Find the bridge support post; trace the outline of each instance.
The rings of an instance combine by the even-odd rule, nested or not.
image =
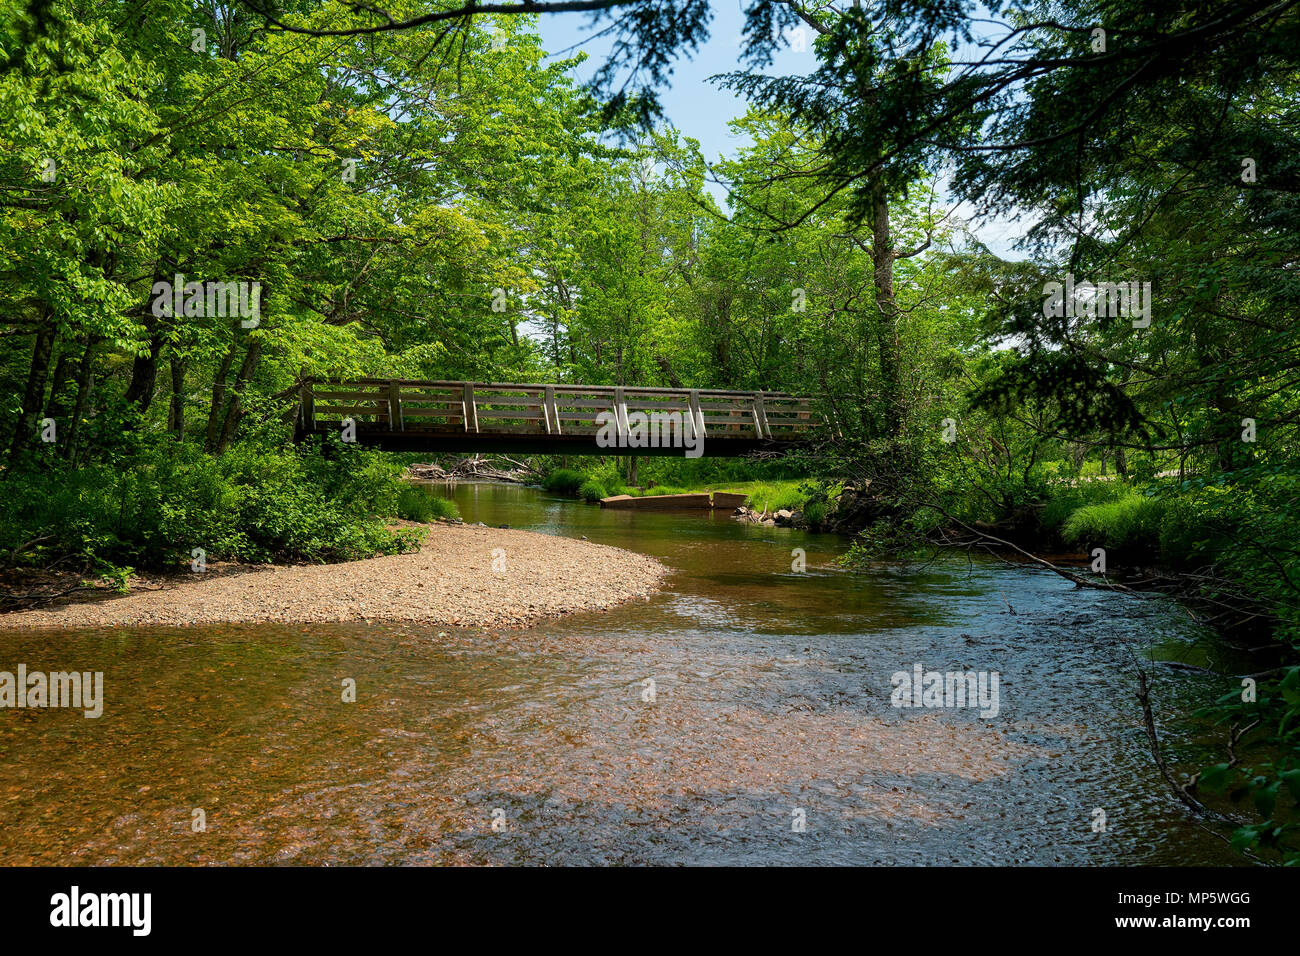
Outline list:
[[[615,405],[614,409],[616,418],[616,424],[620,435],[626,436],[629,430],[624,389],[620,386],[615,387]]]
[[[314,395],[311,383],[305,381],[301,388],[300,400],[302,420],[302,426],[305,433],[313,432],[315,423],[314,412]]]
[[[756,429],[759,438],[771,438],[771,432],[766,419],[763,395],[761,390],[756,393],[752,406],[753,413],[755,420]]]
[[[558,415],[554,386],[547,385],[544,390],[544,416],[546,420],[548,434],[562,434],[561,424]]]
[[[394,380],[389,382],[388,389],[389,431],[404,430],[404,425],[401,398],[400,383]]]
[[[463,401],[464,425],[466,432],[478,433],[479,429],[478,425],[473,386],[473,383],[465,383],[463,390]]]
[[[690,390],[689,403],[692,428],[697,442],[703,439],[706,432],[703,413],[700,407],[700,397],[698,388]]]

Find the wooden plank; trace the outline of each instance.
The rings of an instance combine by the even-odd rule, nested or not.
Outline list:
[[[461,391],[451,392],[430,392],[414,390],[402,386],[403,399],[405,403],[453,404],[459,407],[462,401],[462,395]]]
[[[557,396],[557,406],[561,408],[589,408],[603,410],[611,410],[614,403],[614,396],[612,391],[610,397],[603,399],[593,399],[571,400],[564,399]]]
[[[509,391],[476,388],[476,394],[480,403],[492,402],[510,404],[531,404],[537,402],[536,393],[521,389]]]
[[[689,418],[691,409],[663,409],[639,407],[627,405],[627,414],[638,413],[646,416],[655,417],[662,421],[683,420]]]
[[[490,421],[507,421],[511,420],[532,421],[544,421],[544,413],[537,411],[497,411],[480,408],[478,414],[480,424],[484,425]]]
[[[747,412],[751,409],[754,399],[751,397],[731,403],[717,403],[701,402],[700,408],[705,411],[719,411],[730,412],[734,411]]]
[[[316,415],[358,415],[387,417],[387,410],[386,405],[370,406],[318,406],[314,407]]]
[[[459,405],[452,409],[437,409],[415,408],[403,405],[403,416],[407,418],[446,418],[460,421],[464,415]]]
[[[335,391],[317,390],[313,392],[315,399],[328,401],[347,400],[379,400],[383,399],[383,394],[379,389],[362,391]]]
[[[622,387],[626,396],[631,397],[647,396],[684,397],[688,391],[684,389],[660,388],[629,386],[586,386],[566,384],[557,384],[553,386],[559,394],[580,394],[607,395],[611,394],[615,388]]]

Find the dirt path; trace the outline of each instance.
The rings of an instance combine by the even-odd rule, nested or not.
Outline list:
[[[652,558],[608,546],[525,531],[439,524],[432,526],[420,552],[331,565],[212,568],[203,574],[171,579],[158,589],[105,596],[0,615],[0,629],[191,625],[211,623],[385,621],[451,625],[522,626],[546,616],[606,608],[654,593],[667,569]]]

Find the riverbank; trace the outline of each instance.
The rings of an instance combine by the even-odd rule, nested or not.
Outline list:
[[[337,564],[280,566],[212,565],[206,572],[159,580],[150,590],[133,590],[125,594],[104,591],[35,609],[0,614],[0,629],[180,626],[226,623],[316,623],[356,621],[502,627],[528,626],[541,618],[607,608],[654,593],[668,569],[653,558],[608,546],[527,531],[436,523],[430,526],[418,552]]]

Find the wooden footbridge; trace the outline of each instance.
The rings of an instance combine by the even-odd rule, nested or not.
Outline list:
[[[560,454],[730,456],[790,448],[812,437],[819,424],[812,400],[778,392],[597,386],[362,379],[347,381],[312,381],[302,386],[295,440],[330,433],[364,445],[395,451],[452,452],[481,451]]]

